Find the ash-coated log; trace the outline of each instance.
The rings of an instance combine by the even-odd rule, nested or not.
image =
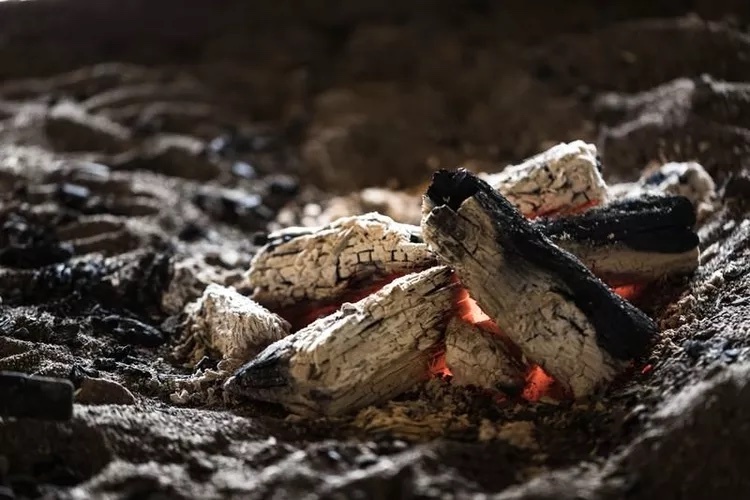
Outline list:
[[[244,280],[237,286],[254,288],[253,298],[270,307],[286,306],[304,301],[324,301],[333,299],[341,295],[348,289],[362,288],[370,282],[396,275],[400,275],[424,269],[436,263],[435,259],[421,239],[418,227],[397,223],[388,217],[373,212],[365,215],[342,218],[322,228],[291,228],[271,234],[267,243],[254,258]]]
[[[238,365],[247,361],[270,344],[287,336],[290,332],[290,324],[279,316],[269,311],[251,299],[240,294],[233,289],[216,284],[210,284],[201,297],[186,307],[188,313],[183,342],[177,347],[176,354],[181,357],[187,358],[194,363],[206,355],[225,360],[229,359],[237,361]]]
[[[554,218],[539,218],[532,224],[556,244],[574,255],[597,276],[612,286],[649,282],[663,277],[690,274],[696,269],[699,263],[699,239],[693,228],[696,222],[695,210],[689,199],[681,196],[647,196],[640,198],[619,200],[600,207],[593,208],[581,214]]]
[[[450,268],[440,266],[398,278],[379,291],[354,304],[345,304],[335,313],[314,322],[307,327],[271,345],[257,357],[242,367],[225,384],[226,392],[237,397],[277,403],[300,415],[338,415],[389,399],[403,392],[428,376],[431,359],[443,336],[445,325],[455,308],[456,289]]]
[[[510,395],[517,394],[524,385],[524,368],[520,361],[514,356],[505,340],[495,333],[485,330],[479,325],[473,324],[459,317],[455,317],[447,324],[445,342],[446,346],[445,357],[446,364],[452,375],[452,383],[458,385],[468,385],[493,390],[498,390]]]
[[[497,174],[480,174],[494,188],[501,192],[503,196],[523,214],[527,216],[538,216],[558,212],[572,212],[590,205],[603,202],[607,196],[607,187],[600,173],[601,166],[595,146],[579,140],[569,143],[561,143],[517,165],[509,166]]]
[[[642,312],[614,293],[574,256],[557,246],[518,212],[507,200],[484,181],[463,170],[454,172],[442,171],[436,173],[424,199],[423,237],[443,262],[451,266],[479,305],[522,351],[529,361],[539,364],[576,398],[586,396],[617,374],[629,360],[644,353],[657,332],[656,324]]]

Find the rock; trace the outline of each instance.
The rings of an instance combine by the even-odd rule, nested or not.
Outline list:
[[[69,380],[43,377],[36,377],[16,372],[0,372],[0,416],[6,416],[20,418],[31,418],[47,420],[68,420],[72,417],[73,403],[73,385]]]
[[[45,132],[55,148],[61,151],[100,151],[114,153],[126,150],[130,144],[130,130],[114,122],[103,116],[90,114],[73,103],[66,102],[58,105],[51,109],[46,117]]]
[[[80,387],[76,392],[75,399],[77,403],[93,405],[113,404],[130,405],[135,404],[135,397],[129,390],[120,384],[114,381],[100,378],[84,378]]]

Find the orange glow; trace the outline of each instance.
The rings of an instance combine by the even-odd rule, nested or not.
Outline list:
[[[459,314],[460,314],[462,319],[472,324],[483,323],[492,319],[483,312],[474,299],[470,297],[467,289],[463,288],[459,293],[457,301]]]
[[[429,371],[431,376],[446,377],[452,376],[452,373],[448,367],[447,368],[445,351],[439,351],[433,358],[430,363],[429,367]]]
[[[379,290],[403,274],[395,274],[375,281],[359,289],[351,289],[347,294],[332,302],[314,302],[303,305],[296,304],[292,306],[273,310],[277,314],[288,321],[292,326],[293,332],[305,327],[316,320],[323,317],[334,313],[339,310],[342,304],[347,303],[353,303],[363,299]]]
[[[601,202],[601,200],[592,200],[584,204],[566,209],[562,209],[532,214],[526,214],[527,218],[532,220],[539,217],[553,217],[567,215],[576,215],[584,212],[593,207],[598,206]]]
[[[640,294],[644,289],[646,285],[640,284],[634,284],[632,285],[624,285],[617,287],[613,287],[612,290],[617,294],[623,298],[630,301],[637,299]]]
[[[555,380],[550,376],[538,365],[533,365],[529,370],[526,377],[526,385],[522,393],[522,397],[527,400],[533,402],[538,401],[545,396],[552,396]]]

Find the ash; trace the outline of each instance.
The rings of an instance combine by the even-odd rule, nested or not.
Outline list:
[[[482,2],[453,2],[427,9],[405,2],[366,2],[286,10],[279,2],[229,2],[224,10],[194,0],[134,1],[124,10],[110,1],[0,2],[0,297],[0,367],[3,391],[20,382],[5,371],[49,377],[34,395],[13,402],[37,418],[0,416],[0,498],[170,497],[179,498],[499,497],[504,498],[746,498],[750,490],[747,474],[750,366],[750,266],[748,97],[750,39],[734,23],[722,21],[730,3],[696,3],[697,16],[683,17],[678,2],[653,3],[634,13],[629,5],[603,10],[553,1],[546,11],[502,8]],[[245,275],[270,233],[294,225],[324,226],[339,218],[377,211],[403,224],[419,224],[421,197],[434,170],[462,166],[492,176],[561,143],[595,144],[600,158],[585,156],[609,186],[687,194],[699,211],[700,265],[692,275],[659,279],[634,300],[660,325],[659,341],[603,392],[586,401],[521,403],[439,378],[418,382],[390,401],[333,417],[300,418],[273,404],[225,399],[222,381],[232,371],[210,338],[196,338],[194,358],[174,350],[185,338],[185,306],[200,298],[210,283],[249,297]],[[73,417],[43,402],[62,401],[73,385]]]

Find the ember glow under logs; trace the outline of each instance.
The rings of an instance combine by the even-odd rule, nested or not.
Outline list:
[[[559,382],[573,397],[585,397],[614,377],[630,360],[643,354],[658,331],[655,323],[642,312],[613,292],[575,257],[555,244],[523,216],[499,193],[484,181],[463,170],[454,172],[442,171],[436,173],[424,199],[423,237],[442,262],[452,267],[479,305],[521,350],[530,361],[539,365]]]
[[[630,196],[612,196],[601,177],[595,148],[579,141],[560,145],[494,176],[476,176],[463,170],[436,172],[423,200],[421,226],[403,224],[376,213],[345,217],[318,228],[290,228],[270,235],[238,287],[251,293],[267,310],[246,299],[265,318],[284,318],[293,324],[273,335],[259,336],[252,327],[244,337],[253,346],[268,345],[258,340],[277,340],[243,365],[225,384],[226,392],[237,398],[277,403],[300,415],[338,415],[383,402],[410,389],[429,376],[446,375],[454,386],[472,386],[514,399],[587,398],[645,353],[658,331],[654,322],[624,298],[624,290],[637,290],[661,278],[690,274],[699,265],[695,204],[685,197],[653,192]],[[186,344],[209,351],[217,346],[238,345],[231,328],[216,328],[212,337],[193,335]],[[211,321],[218,326],[240,323]]]

